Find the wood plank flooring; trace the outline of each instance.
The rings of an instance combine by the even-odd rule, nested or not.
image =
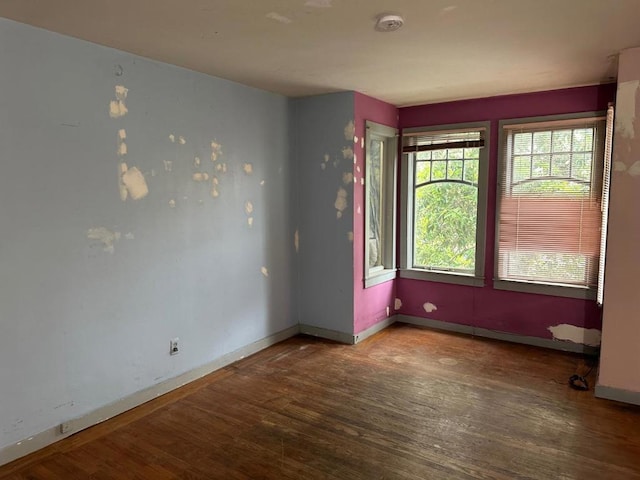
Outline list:
[[[0,479],[60,480],[83,479],[343,479],[566,479],[640,479],[640,408],[594,398],[593,393],[570,390],[566,383],[571,373],[586,373],[591,362],[577,355],[428,330],[398,323],[357,346],[346,346],[302,336],[290,339],[122,415],[0,469]],[[588,379],[595,384],[595,371]]]

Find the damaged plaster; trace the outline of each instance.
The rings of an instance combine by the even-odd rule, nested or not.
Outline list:
[[[597,329],[587,329],[567,324],[561,324],[547,328],[552,333],[554,340],[569,341],[580,344],[597,347],[601,342],[601,331]]]
[[[615,125],[615,129],[622,138],[633,139],[635,136],[635,130],[634,123],[636,119],[636,103],[638,92],[640,89],[640,80],[634,80],[632,81],[622,82],[618,84],[616,103]]]
[[[427,302],[423,304],[423,309],[424,309],[426,313],[431,313],[438,310],[437,306],[435,304],[428,302]]]
[[[104,251],[113,254],[115,249],[114,245],[116,241],[120,239],[122,233],[109,230],[105,227],[97,227],[88,229],[87,234],[87,239],[97,241],[101,243]]]

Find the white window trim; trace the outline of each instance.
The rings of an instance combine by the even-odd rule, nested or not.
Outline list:
[[[364,287],[368,288],[395,279],[397,274],[396,263],[395,265],[396,247],[395,235],[396,229],[396,175],[397,169],[398,133],[397,129],[366,120],[365,147],[365,163],[364,218],[365,222],[364,229]],[[384,140],[385,149],[383,155],[383,184],[384,188],[382,194],[383,212],[383,230],[382,235],[383,241],[382,266],[369,268],[369,244],[368,237],[370,217],[369,213],[370,205],[369,198],[370,192],[368,172],[369,158],[368,148],[371,138],[378,138]]]
[[[499,237],[500,215],[500,201],[501,189],[500,180],[501,172],[504,167],[505,157],[504,147],[505,143],[505,127],[520,124],[526,124],[569,121],[573,120],[601,118],[606,115],[606,111],[598,111],[556,115],[499,120],[499,143],[496,194],[495,231],[494,260],[494,274],[493,287],[497,290],[502,290],[580,299],[591,300],[596,300],[597,288],[564,284],[536,282],[531,281],[499,279]]]
[[[485,283],[484,270],[486,238],[488,177],[490,148],[490,121],[481,122],[465,123],[403,129],[402,133],[430,132],[483,129],[485,133],[485,142],[484,147],[480,149],[478,183],[478,193],[476,239],[475,273],[469,274],[451,271],[429,270],[413,267],[413,169],[408,154],[403,154],[401,162],[401,182],[402,186],[401,205],[401,215],[405,222],[400,235],[400,277],[405,278],[461,285],[483,287]]]

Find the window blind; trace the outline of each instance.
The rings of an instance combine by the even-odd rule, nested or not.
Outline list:
[[[587,287],[596,286],[600,252],[600,230],[602,218],[602,179],[604,131],[604,122],[601,117],[575,120],[570,121],[529,123],[504,126],[503,137],[504,141],[499,180],[498,263],[498,279]]]
[[[614,106],[610,104],[607,111],[604,153],[603,180],[602,185],[602,219],[600,245],[599,259],[598,282],[597,294],[596,298],[599,305],[603,304],[604,285],[605,277],[605,258],[607,237],[608,217],[610,189],[612,154],[613,133],[614,119]]]
[[[413,132],[403,134],[403,153],[413,153],[427,151],[439,150],[445,148],[453,149],[458,148],[483,148],[485,143],[484,139],[485,133],[484,128],[479,128],[474,131],[464,130],[453,130],[433,132]]]

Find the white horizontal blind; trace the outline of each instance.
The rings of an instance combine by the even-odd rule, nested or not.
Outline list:
[[[605,275],[605,259],[607,236],[608,217],[611,173],[612,151],[614,116],[614,106],[610,105],[607,111],[604,156],[603,181],[602,184],[602,217],[601,236],[598,279],[598,286],[596,299],[599,305],[603,305],[603,299]]]
[[[600,250],[601,205],[604,123],[601,118],[588,118],[568,121],[511,125],[504,125],[503,157],[500,172],[498,242],[498,279],[588,287],[596,285]]]

